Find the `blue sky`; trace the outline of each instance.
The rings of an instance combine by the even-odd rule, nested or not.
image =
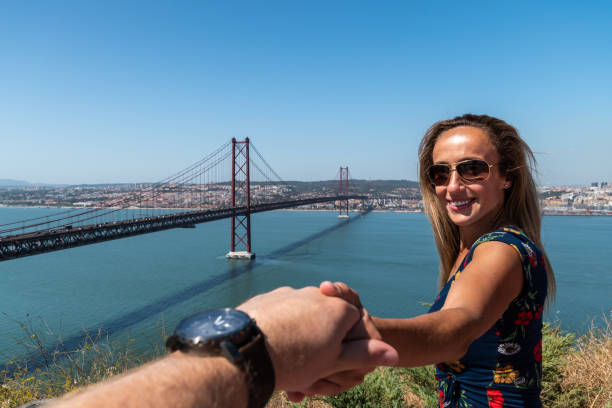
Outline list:
[[[132,1],[6,1],[0,2],[0,177],[43,183],[90,183],[156,181],[190,165],[233,137],[250,137],[272,167],[286,180],[316,180],[333,178],[339,166],[349,166],[352,177],[366,179],[416,179],[416,150],[423,133],[433,122],[467,112],[485,113],[501,117],[516,126],[538,156],[540,184],[580,184],[612,180],[612,7],[609,2],[468,2],[280,1],[276,2]]]

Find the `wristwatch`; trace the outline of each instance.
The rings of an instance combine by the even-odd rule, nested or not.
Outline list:
[[[184,319],[177,325],[173,334],[166,340],[166,348],[171,351],[179,350],[183,352],[194,353],[205,356],[222,355],[244,372],[247,384],[249,397],[248,408],[261,408],[265,406],[273,391],[275,386],[274,368],[265,344],[264,335],[247,313],[234,309],[226,308],[204,311]]]

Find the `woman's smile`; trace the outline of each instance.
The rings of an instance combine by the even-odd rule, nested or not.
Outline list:
[[[476,200],[472,198],[473,199],[457,200],[447,200],[447,205],[450,210],[455,211],[463,211],[471,207],[472,203]]]

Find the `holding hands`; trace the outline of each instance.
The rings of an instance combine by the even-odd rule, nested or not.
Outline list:
[[[365,374],[380,365],[395,365],[398,360],[398,353],[393,347],[384,342],[364,309],[360,308],[359,298],[348,287],[325,282],[320,289],[315,287],[296,289],[285,287],[254,297],[238,307],[256,322],[264,336],[265,345],[274,369],[275,389],[287,391],[288,397],[295,402],[315,394],[337,394],[361,383]],[[227,358],[217,354],[192,353],[176,351],[125,374],[92,386],[80,393],[72,394],[53,402],[54,407],[113,407],[136,406],[159,407],[237,407],[258,406],[262,402],[244,370]],[[211,325],[218,331],[231,323],[222,320]],[[202,335],[209,335],[199,320],[190,330],[202,330]],[[256,370],[260,367],[255,363],[249,368]]]
[[[324,282],[320,289],[309,287],[301,289],[280,288],[269,293],[255,297],[238,307],[250,315],[266,335],[266,344],[274,366],[277,382],[275,388],[285,390],[292,401],[299,401],[305,397],[317,394],[327,395],[340,393],[362,382],[364,375],[380,365],[394,365],[398,359],[397,350],[383,342],[365,309],[360,308],[359,297],[345,285],[335,293],[331,282]]]
[[[358,309],[360,313],[359,320],[347,333],[344,341],[349,343],[367,339],[377,340],[382,342],[382,338],[370,315],[362,305],[358,294],[346,284],[342,282],[335,282],[325,281],[320,284],[320,293],[329,297],[342,299]],[[380,365],[392,366],[398,364],[399,358],[396,350],[392,349],[394,352],[393,358],[370,367],[364,366],[337,372],[323,379],[318,380],[314,387],[309,388],[302,393],[287,393],[289,398],[293,401],[300,401],[306,395],[323,394],[317,385],[324,384],[334,384],[329,389],[338,391],[326,393],[333,394],[343,392],[361,383],[365,375]]]

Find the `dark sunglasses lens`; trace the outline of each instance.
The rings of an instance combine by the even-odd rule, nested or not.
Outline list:
[[[456,167],[457,171],[461,177],[465,179],[470,181],[474,181],[483,180],[487,178],[489,174],[489,165],[485,162],[481,160],[471,160],[458,164]]]
[[[439,186],[445,185],[449,181],[450,170],[449,166],[445,165],[434,165],[429,168],[429,175],[430,179],[434,185]]]

